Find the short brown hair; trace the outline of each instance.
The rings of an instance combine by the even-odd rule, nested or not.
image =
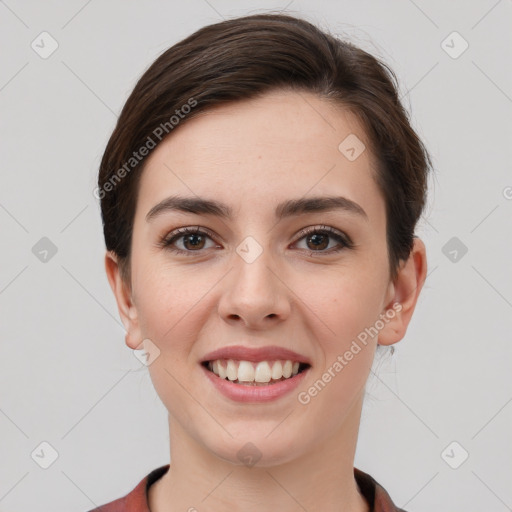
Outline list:
[[[212,107],[234,101],[253,98],[275,89],[286,89],[311,92],[350,111],[361,121],[369,140],[370,150],[377,163],[376,181],[385,199],[389,270],[392,280],[396,277],[400,261],[407,259],[412,249],[415,226],[425,206],[428,170],[432,166],[427,150],[409,123],[409,118],[398,97],[398,81],[393,71],[384,63],[358,47],[323,31],[307,21],[293,16],[278,14],[257,14],[227,20],[204,27],[163,52],[143,74],[124,105],[101,161],[98,179],[98,187],[106,247],[117,255],[124,277],[129,280],[130,252],[138,186],[145,159],[134,159],[134,153],[145,146],[150,151],[164,139],[155,135],[172,134],[175,125],[172,116],[181,124]]]

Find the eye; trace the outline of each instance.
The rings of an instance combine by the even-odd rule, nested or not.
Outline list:
[[[176,229],[162,238],[158,245],[178,254],[193,255],[194,252],[199,253],[205,249],[220,247],[215,241],[215,236],[210,230],[197,226]],[[323,225],[310,227],[303,229],[300,233],[294,246],[304,239],[306,247],[302,249],[311,253],[328,254],[338,252],[345,248],[351,249],[354,245],[348,236],[332,227]]]
[[[213,241],[213,235],[208,229],[197,227],[191,227],[179,228],[165,236],[160,242],[159,245],[174,252],[182,254],[189,254],[213,247],[217,246]],[[208,248],[207,244],[208,240],[213,243]],[[181,244],[181,248],[176,246]]]
[[[300,232],[300,236],[295,244],[304,239],[306,246],[304,249],[311,252],[328,253],[332,253],[340,251],[345,248],[349,249],[353,247],[353,244],[348,236],[341,232],[340,232],[329,226],[315,226],[306,228]],[[330,244],[334,241],[334,245]]]

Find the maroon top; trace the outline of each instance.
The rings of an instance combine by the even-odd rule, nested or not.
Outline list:
[[[148,490],[150,486],[167,472],[171,465],[167,464],[151,471],[147,476],[143,478],[135,488],[127,495],[94,509],[88,512],[150,512],[148,505]],[[354,467],[354,475],[357,483],[362,494],[369,504],[371,512],[407,512],[395,506],[386,490],[381,486],[368,474]]]

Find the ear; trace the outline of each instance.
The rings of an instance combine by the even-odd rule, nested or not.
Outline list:
[[[141,334],[137,309],[133,302],[130,285],[123,280],[117,256],[111,251],[107,251],[105,257],[105,266],[106,274],[116,300],[121,320],[126,330],[125,339],[126,345],[133,349],[139,349],[143,338]]]
[[[385,307],[382,313],[385,315],[384,319],[385,327],[379,332],[378,339],[378,343],[382,345],[391,345],[399,341],[404,337],[416,305],[420,293],[426,278],[427,268],[426,249],[422,240],[415,236],[413,247],[408,259],[402,263],[396,279],[390,283],[388,290]]]

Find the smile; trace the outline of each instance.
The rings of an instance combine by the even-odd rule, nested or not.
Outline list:
[[[306,363],[299,363],[298,373],[293,374],[293,362],[291,375],[286,378],[282,373],[283,371],[288,372],[291,365],[286,362],[276,361],[263,361],[258,362],[255,369],[251,362],[230,360],[233,362],[216,360],[203,362],[200,366],[210,386],[211,385],[225,397],[236,402],[257,403],[273,401],[284,397],[299,386],[309,373],[311,366]],[[262,363],[260,373],[268,373],[268,367],[275,372],[281,371],[281,377],[277,379],[271,379],[267,382],[255,382],[257,367]],[[245,363],[251,365],[255,377],[249,380],[239,380],[240,366],[242,369],[242,379],[244,378],[244,372],[252,372]],[[228,377],[228,368],[231,373],[231,377],[235,377],[236,370],[236,378],[231,381]],[[220,374],[223,370],[227,373],[223,379]],[[218,374],[213,370],[215,361]]]
[[[222,379],[226,379],[237,384],[259,386],[272,385],[276,383],[290,378],[294,376],[308,368],[310,364],[289,360],[282,360],[251,362],[251,361],[227,359],[217,359],[212,361],[207,361],[203,363],[206,368]]]

